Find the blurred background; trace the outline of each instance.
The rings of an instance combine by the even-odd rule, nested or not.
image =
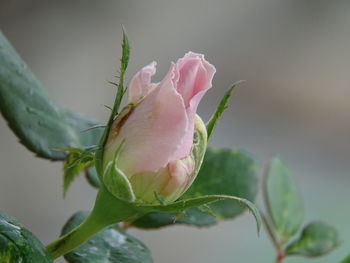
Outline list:
[[[286,263],[309,262],[329,263],[338,262],[350,252],[350,211],[349,207],[350,165],[350,14],[350,1],[296,0],[178,0],[121,1],[63,0],[59,1],[37,0],[0,0],[0,27],[43,84],[50,95],[59,103],[103,121],[107,119],[109,112],[101,105],[112,104],[115,89],[107,83],[116,74],[121,50],[121,24],[125,24],[132,46],[131,60],[127,74],[128,80],[141,67],[155,59],[158,63],[157,82],[167,71],[171,61],[175,61],[189,50],[204,53],[206,57],[217,69],[213,87],[200,106],[200,114],[206,120],[211,115],[223,93],[232,82],[243,79],[245,83],[235,90],[229,108],[221,121],[211,142],[211,146],[241,148],[253,154],[263,164],[276,154],[287,162],[300,188],[305,201],[306,221],[321,219],[337,226],[343,241],[342,246],[326,257],[309,260],[296,257],[285,260]],[[0,122],[0,164],[1,170],[0,193],[0,209],[21,221],[46,244],[57,236],[63,223],[78,209],[91,209],[96,191],[89,186],[82,176],[73,183],[64,201],[62,197],[62,164],[39,159],[20,145],[1,117]],[[156,263],[210,263],[214,262],[227,263],[273,262],[274,250],[264,230],[258,238],[252,216],[246,214],[236,219],[203,230],[179,226],[166,228],[160,231],[131,231],[151,249]]]

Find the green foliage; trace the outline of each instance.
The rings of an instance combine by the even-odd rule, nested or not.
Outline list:
[[[227,149],[215,150],[208,148],[201,168],[197,177],[193,184],[185,194],[183,198],[190,198],[213,194],[220,194],[236,196],[252,201],[254,201],[257,191],[257,166],[254,160],[245,153],[238,151]],[[176,221],[177,213],[151,213],[133,222],[134,226],[142,228],[156,228],[168,225],[177,224],[183,224],[197,226],[207,226],[212,225],[218,222],[222,219],[232,219],[244,212],[245,206],[237,202],[227,201],[219,201],[208,205],[216,216],[214,217],[210,215],[206,212],[196,208],[189,209],[184,211],[184,216]]]
[[[296,240],[287,246],[286,251],[286,255],[300,255],[308,257],[315,257],[323,255],[331,251],[340,244],[339,236],[335,228],[325,223],[321,222],[312,222],[305,227],[302,232],[301,236]]]
[[[339,263],[350,263],[350,255],[348,256],[343,260]]]
[[[64,152],[56,151],[55,148],[63,147],[72,148],[72,147],[79,148],[96,144],[101,135],[101,129],[95,129],[84,132],[82,131],[99,124],[81,115],[68,110],[54,103],[49,97],[35,76],[22,60],[2,33],[0,33],[0,110],[10,127],[20,140],[27,148],[41,157],[53,160],[62,160],[66,157]]]
[[[94,166],[85,170],[85,176],[88,182],[89,182],[91,186],[98,188],[101,186],[101,182],[98,176],[95,166]]]
[[[228,101],[231,96],[233,89],[242,81],[234,83],[227,91],[226,91],[217,108],[212,116],[206,125],[208,137],[208,141],[209,140],[216,126],[218,121],[225,110],[227,109]]]
[[[270,218],[279,237],[281,243],[283,244],[299,230],[303,222],[303,205],[297,187],[291,177],[289,171],[283,162],[279,158],[274,158],[271,162],[264,179],[264,197]]]
[[[190,198],[205,195],[218,194],[236,196],[252,201],[254,201],[258,190],[257,186],[258,182],[257,173],[257,166],[255,161],[248,154],[230,149],[221,149],[217,150],[208,148],[205,155],[204,161],[198,176],[193,184],[185,194],[183,198]],[[232,218],[240,214],[244,211],[244,207],[236,203],[228,201],[214,203],[210,206],[214,213],[220,218]]]
[[[152,263],[153,261],[149,250],[143,243],[131,235],[120,230],[117,224],[115,224],[104,229],[99,232],[89,240],[74,250],[68,253],[63,257],[70,263],[118,263],[116,262],[125,263]],[[88,214],[87,212],[78,212],[73,215],[65,225],[62,231],[62,235],[69,232],[83,222],[87,218]]]
[[[54,263],[50,257],[45,248],[37,238],[30,232],[26,229],[16,220],[8,216],[4,213],[0,211],[0,262],[7,263],[31,263],[35,262],[46,263]]]
[[[286,245],[287,241],[300,230],[303,220],[303,206],[298,191],[297,187],[291,177],[288,170],[283,162],[279,158],[274,158],[270,163],[269,169],[266,172],[264,180],[264,197],[266,205],[268,209],[269,218],[266,218],[265,223],[269,234],[279,256],[282,250],[284,256],[299,255],[309,257],[315,257],[323,255],[333,250],[333,249],[340,244],[338,234],[335,228],[327,224],[320,222],[313,222],[304,227],[301,234],[297,239]]]
[[[63,192],[64,196],[65,196],[70,185],[75,178],[77,176],[84,170],[93,165],[94,163],[94,154],[91,152],[78,149],[74,149],[74,151],[71,151],[67,156],[64,165],[64,175]]]
[[[218,222],[218,218],[209,215],[203,212],[197,208],[186,209],[183,213],[152,212],[146,215],[133,222],[132,221],[132,225],[139,228],[148,229],[156,229],[158,228],[176,224],[190,225],[200,227],[204,227],[213,225]]]

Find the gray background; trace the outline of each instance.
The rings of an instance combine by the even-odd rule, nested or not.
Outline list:
[[[305,202],[306,220],[322,219],[337,226],[345,243],[329,256],[309,261],[323,263],[338,262],[350,252],[349,172],[350,96],[350,5],[349,1],[295,0],[243,0],[117,1],[88,1],[0,0],[0,27],[40,79],[50,95],[60,104],[105,121],[109,112],[101,104],[111,104],[114,93],[113,87],[106,82],[113,79],[120,58],[121,24],[126,26],[132,45],[132,57],[127,75],[128,79],[142,66],[154,60],[158,61],[158,72],[155,80],[160,80],[168,70],[170,61],[175,61],[189,50],[203,53],[217,68],[213,89],[209,92],[200,106],[200,115],[207,120],[227,87],[234,81],[245,79],[246,83],[235,90],[229,110],[225,114],[211,142],[212,146],[242,148],[252,153],[263,163],[277,153],[288,163],[300,187]],[[4,120],[0,118],[0,208],[22,222],[46,243],[53,240],[58,234],[61,226],[75,210],[91,208],[96,192],[81,177],[74,182],[65,200],[62,199],[62,164],[38,159],[17,142]],[[257,238],[253,217],[247,214],[234,221],[228,221],[211,228],[200,230],[187,227],[172,227],[157,231],[130,230],[149,246],[157,263],[187,262],[192,263],[230,263],[273,262],[274,252],[264,232]],[[290,258],[285,263],[307,262],[302,258]]]

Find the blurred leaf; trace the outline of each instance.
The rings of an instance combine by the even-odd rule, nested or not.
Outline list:
[[[241,81],[234,83],[225,93],[216,109],[214,113],[211,117],[209,121],[207,122],[206,127],[207,131],[208,139],[209,140],[216,126],[218,121],[225,110],[227,109],[228,105],[228,101],[231,96],[233,90]]]
[[[63,192],[64,196],[65,196],[70,185],[75,178],[77,176],[84,170],[93,165],[94,163],[94,154],[90,152],[90,153],[86,154],[82,149],[79,153],[75,151],[68,154],[64,164],[64,175]]]
[[[331,251],[340,244],[340,242],[337,230],[333,227],[325,223],[321,222],[312,222],[306,226],[303,230],[301,235],[298,239],[287,246],[286,251],[286,255],[300,255],[308,257],[315,257],[323,255]]]
[[[264,198],[272,222],[282,243],[284,243],[298,231],[302,224],[304,215],[303,210],[303,205],[297,187],[291,177],[289,171],[283,162],[279,158],[274,158],[271,162],[264,179]]]
[[[53,160],[61,160],[65,158],[65,152],[55,151],[55,148],[63,147],[70,148],[80,148],[96,144],[101,136],[101,129],[96,129],[84,132],[82,131],[91,127],[100,124],[77,113],[72,112],[53,103],[35,76],[18,55],[11,45],[0,31],[0,109],[2,114],[7,121],[10,127],[20,140],[27,148],[41,157]]]
[[[191,187],[185,194],[183,198],[197,197],[203,195],[216,194],[220,194],[236,196],[252,201],[254,201],[257,191],[257,166],[254,160],[245,153],[228,149],[215,150],[208,148],[200,171],[196,179]],[[198,226],[207,226],[215,224],[221,219],[231,219],[237,216],[243,212],[245,208],[242,204],[230,201],[219,201],[208,205],[217,217],[211,216],[197,208],[193,208],[185,211],[185,216],[179,220],[175,220],[177,213],[163,213],[157,212],[148,214],[131,224],[141,228],[156,228],[168,225],[177,224],[184,224]]]
[[[350,263],[350,255],[348,256],[343,260],[339,263]]]
[[[94,166],[92,167],[91,167],[85,171],[85,175],[88,182],[94,187],[99,188],[101,186],[101,182],[98,176],[95,166]]]
[[[63,257],[70,263],[152,263],[153,261],[149,249],[140,241],[131,235],[120,230],[117,224],[115,224],[106,228],[99,232],[89,240],[74,250],[68,253]],[[68,233],[84,221],[88,215],[88,212],[78,212],[72,216],[63,228],[62,235]]]
[[[218,218],[208,215],[197,208],[186,209],[183,217],[177,218],[180,213],[153,212],[148,214],[133,222],[132,225],[139,228],[148,229],[154,229],[171,225],[178,224],[191,225],[199,227],[203,227],[212,225],[218,223]]]
[[[30,232],[26,229],[16,220],[8,216],[4,213],[0,211],[0,262],[9,263],[31,263],[35,262],[46,263],[53,263],[53,262],[42,243]]]

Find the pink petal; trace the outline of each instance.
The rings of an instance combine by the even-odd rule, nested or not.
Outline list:
[[[135,74],[130,83],[128,87],[129,91],[128,103],[135,103],[135,104],[148,94],[153,89],[155,85],[151,83],[151,78],[156,72],[156,62],[153,62],[148,65],[144,67],[136,74]]]
[[[121,169],[129,176],[136,173],[141,172],[155,171],[167,165],[173,154],[181,145],[186,132],[188,120],[182,97],[175,89],[172,82],[173,74],[173,66],[162,82],[147,95],[135,108],[123,125],[115,143],[120,144],[124,139],[124,143],[118,164]]]
[[[174,153],[172,160],[177,160],[186,157],[190,152],[193,144],[194,118],[200,101],[206,92],[212,85],[212,79],[215,73],[215,67],[206,61],[203,55],[189,52],[181,60],[180,58],[176,64],[176,70],[174,80],[173,78],[174,84],[177,90],[181,95],[184,101],[186,109],[186,112],[189,122],[183,142],[182,146]]]
[[[187,159],[173,161],[169,163],[167,167],[170,177],[166,186],[162,189],[161,194],[164,196],[169,196],[169,195],[183,192],[186,187],[191,179],[191,175],[194,169],[194,164],[191,156],[186,158]]]

